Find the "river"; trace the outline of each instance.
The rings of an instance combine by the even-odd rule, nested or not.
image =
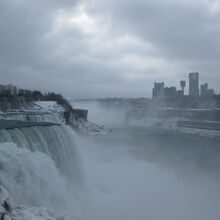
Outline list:
[[[88,137],[87,140],[82,140],[81,147],[86,174],[90,189],[90,205],[87,209],[89,219],[122,220],[146,219],[151,220],[220,220],[220,189],[219,185],[220,169],[220,150],[219,139],[198,136],[171,131],[151,129],[141,125],[137,126],[128,125],[117,123],[114,125],[112,118],[109,116],[112,132],[104,135]],[[94,116],[91,109],[90,111],[91,117]]]

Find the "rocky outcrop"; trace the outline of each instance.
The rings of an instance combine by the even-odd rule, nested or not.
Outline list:
[[[49,209],[45,208],[41,208],[31,207],[30,208],[26,207],[18,207],[12,208],[11,202],[9,196],[9,194],[6,189],[1,186],[0,187],[0,220],[69,220],[71,219],[66,216],[58,215],[53,211]],[[80,220],[76,216],[75,220]]]
[[[0,219],[2,220],[6,220],[7,218],[7,220],[11,219],[10,216],[12,212],[11,204],[9,198],[8,192],[4,188],[0,186]]]

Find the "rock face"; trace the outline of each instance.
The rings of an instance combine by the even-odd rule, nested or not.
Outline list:
[[[0,186],[0,219],[2,220],[11,219],[10,216],[12,211],[11,204],[9,199],[9,195],[7,191],[7,190],[4,189],[4,188]]]
[[[70,220],[68,217],[64,216],[60,216],[56,214],[51,210],[46,208],[39,208],[33,207],[29,208],[25,207],[19,207],[12,209],[11,203],[9,197],[8,191],[1,186],[0,187],[0,220]],[[75,218],[73,219],[77,219],[79,218]]]
[[[88,114],[88,110],[82,109],[74,109],[73,112],[76,118],[78,119],[82,119],[86,121],[87,121]]]

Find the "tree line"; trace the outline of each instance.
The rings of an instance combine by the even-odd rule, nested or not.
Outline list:
[[[0,110],[4,112],[5,111],[30,107],[32,104],[33,106],[34,101],[55,101],[62,105],[64,105],[66,109],[72,110],[72,108],[68,101],[64,99],[64,97],[60,94],[54,92],[42,93],[41,91],[37,90],[19,89],[15,91],[17,92],[13,92],[9,89],[5,89],[5,90],[0,91]]]

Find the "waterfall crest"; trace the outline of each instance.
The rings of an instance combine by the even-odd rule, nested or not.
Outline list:
[[[75,135],[72,129],[65,125],[58,126],[44,127],[39,127],[8,129],[0,129],[0,142],[9,142],[14,143],[20,148],[24,148],[29,150],[33,152],[37,152],[38,151],[45,154],[52,159],[63,175],[67,176],[67,178],[73,181],[78,184],[80,183],[81,175],[81,171],[80,167],[81,163],[80,160],[80,156],[74,139]]]
[[[62,123],[64,122],[63,113],[61,112],[47,112],[49,111],[41,112],[32,111],[34,112],[29,111],[31,112],[21,112],[17,113],[15,112],[10,113],[0,114],[0,119],[3,119],[18,120],[32,122],[47,122],[58,123]]]

